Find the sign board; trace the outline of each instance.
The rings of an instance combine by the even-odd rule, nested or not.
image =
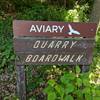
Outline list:
[[[64,22],[48,21],[29,21],[15,20],[13,23],[13,28],[14,36],[21,36],[19,37],[23,36],[36,37],[34,36],[47,37],[65,37],[63,38],[68,37],[84,37],[91,38],[95,37],[96,29],[96,25],[97,27],[96,23],[72,23]]]
[[[17,79],[17,89],[20,100],[26,100],[26,93],[25,80],[25,76],[24,65],[28,65],[32,64],[37,65],[58,64],[77,65],[82,65],[86,67],[87,65],[91,64],[92,60],[92,55],[94,46],[94,42],[96,31],[97,26],[96,23],[71,23],[65,22],[47,21],[30,21],[18,20],[14,20],[13,23],[14,41],[14,49],[15,53],[17,56],[16,61]]]
[[[14,38],[14,46],[15,52],[19,57],[20,58],[18,62],[22,63],[23,64],[62,64],[77,65],[75,64],[84,65],[89,65],[92,61],[92,52],[94,44],[94,39],[96,31],[96,24],[94,23],[69,23],[65,22],[39,21],[26,21],[16,20],[13,22]]]
[[[43,64],[41,65],[46,64],[67,64],[74,65],[78,64],[83,65],[87,65],[91,63],[92,61],[92,51],[94,46],[93,42],[94,44],[94,39],[78,39],[72,38],[74,39],[61,38],[57,39],[53,38],[29,38],[26,37],[22,38],[15,38],[14,41],[14,46],[16,54],[18,55],[20,59],[19,60],[20,63],[25,64]]]

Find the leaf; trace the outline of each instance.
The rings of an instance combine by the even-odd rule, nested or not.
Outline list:
[[[55,92],[49,92],[48,95],[48,99],[46,100],[55,100],[56,98],[57,97]]]
[[[76,73],[80,73],[81,71],[80,67],[78,66],[76,66]]]
[[[80,78],[77,78],[76,82],[77,80],[77,85],[78,87],[82,86],[82,80]]]
[[[6,63],[7,61],[4,57],[1,64],[1,65],[3,68]]]
[[[48,84],[53,87],[56,83],[55,80],[52,79],[48,81]]]
[[[91,92],[89,87],[85,87],[83,90],[83,93],[86,94],[90,94]]]
[[[56,84],[55,89],[59,94],[61,97],[61,99],[64,95],[64,88],[62,86],[58,85],[57,86]]]
[[[74,85],[70,84],[68,84],[66,89],[65,89],[67,94],[73,92],[74,90]]]
[[[91,95],[85,94],[85,100],[92,100],[93,96],[92,98]]]
[[[51,86],[47,86],[43,91],[43,92],[48,94],[49,92],[53,91],[53,88]]]
[[[83,80],[83,84],[84,86],[88,86],[88,87],[92,85],[89,83],[89,80],[84,78]]]
[[[69,80],[74,80],[75,78],[75,74],[71,73],[64,73],[63,77],[62,75],[60,79],[63,84],[67,84],[71,81]]]
[[[64,99],[65,100],[74,100],[72,96],[70,95],[66,95]]]
[[[94,96],[93,99],[94,100],[100,100],[100,96],[96,97],[98,96]]]
[[[95,95],[100,97],[100,90],[95,89]]]
[[[78,100],[82,100],[83,99],[83,95],[81,91],[82,91],[80,88],[79,90],[75,90],[74,93],[75,94],[76,94]]]
[[[15,55],[12,55],[10,58],[10,60],[14,60],[15,59]]]
[[[60,79],[63,84],[68,84],[69,82],[69,81],[65,75],[63,77],[62,75]]]

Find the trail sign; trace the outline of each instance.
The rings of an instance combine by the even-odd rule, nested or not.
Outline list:
[[[67,64],[74,65],[78,64],[83,65],[89,65],[92,61],[92,53],[94,45],[93,46],[94,40],[95,39],[71,39],[61,38],[57,39],[53,38],[27,38],[23,37],[25,38],[15,38],[14,41],[14,46],[16,54],[19,56],[19,60],[18,62],[22,64],[36,64],[34,65],[42,64],[40,65],[49,64]]]
[[[20,100],[26,100],[26,96],[25,77],[24,66],[22,65],[32,65],[30,64],[38,65],[57,64],[77,65],[87,65],[91,64],[93,56],[93,54],[92,56],[94,46],[94,42],[96,31],[97,25],[94,23],[73,23],[49,21],[30,21],[14,20],[13,24],[14,40],[14,47],[15,53],[18,57],[16,59],[17,78],[18,93],[20,98]]]
[[[16,20],[13,22],[13,26],[14,36],[31,36],[36,37],[34,36],[47,37],[60,37],[58,36],[63,37],[84,37],[91,38],[95,37],[96,29],[96,24],[94,23],[73,23],[63,22],[47,21],[26,21]]]

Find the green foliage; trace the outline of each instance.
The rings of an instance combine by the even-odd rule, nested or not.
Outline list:
[[[62,21],[64,19],[66,10],[63,8],[55,7],[46,5],[38,4],[39,5],[34,4],[32,7],[32,8],[26,10],[26,8],[23,12],[22,14],[22,12],[18,14],[17,19],[25,19],[30,20],[28,19],[35,20],[46,20],[50,21],[48,20],[57,21],[55,20]]]
[[[60,78],[59,76],[60,80],[59,78],[56,82],[56,80],[52,79],[48,80],[47,85],[47,87],[45,87],[44,92],[45,93],[47,94],[48,100],[50,100],[52,98],[51,93],[51,91],[54,95],[55,93],[54,97],[55,99],[53,100],[76,100],[74,99],[79,100],[83,100],[83,99],[87,100],[91,100],[92,98],[96,98],[97,95],[96,93],[96,96],[94,96],[96,92],[99,93],[100,91],[99,92],[96,88],[95,90],[95,85],[91,84],[90,84],[89,80],[90,82],[89,76],[89,72],[87,73],[80,73],[80,69],[77,65],[76,67],[76,72],[64,72],[63,75],[62,74]],[[61,81],[58,82],[58,80],[59,80]]]
[[[12,36],[11,25],[12,18],[8,18],[7,20],[1,21],[0,22],[0,44],[1,42],[0,47],[0,70],[1,68],[0,73],[1,73],[5,67],[11,67],[13,71],[13,68],[14,62],[13,62],[15,58],[15,56],[13,52],[13,48],[12,41],[10,38]]]
[[[88,1],[90,3],[94,1],[92,0],[88,0],[90,1],[84,0],[81,1],[77,0],[66,0],[68,1],[64,0],[1,0],[0,3],[0,10],[3,10],[5,12],[13,12],[23,10],[23,8],[27,8],[26,7],[30,8],[34,5],[33,4],[37,5],[42,3],[43,5],[43,3],[46,4],[50,5],[54,5],[62,7],[62,6],[68,9],[71,8],[73,8],[75,4],[77,4],[79,1],[79,4],[86,4]]]
[[[69,21],[74,22],[72,21],[77,22],[87,22],[88,21],[87,16],[87,14],[86,14],[89,8],[88,4],[86,4],[81,6],[79,5],[75,5],[74,9],[68,10],[67,14],[65,18],[66,21]]]
[[[8,96],[6,98],[6,96],[2,99],[5,100],[19,100],[17,96],[13,95]]]
[[[33,89],[38,87],[41,83],[46,84],[44,83],[48,80],[46,88],[45,87],[44,92],[48,95],[47,99],[50,100],[93,100],[99,100],[100,94],[100,82],[99,84],[100,75],[100,31],[97,32],[96,41],[96,46],[94,54],[94,58],[93,63],[91,68],[92,68],[89,73],[80,73],[81,71],[79,67],[80,66],[76,66],[75,70],[72,71],[68,69],[70,66],[63,65],[61,66],[47,66],[49,65],[43,66],[35,66],[35,69],[36,73],[32,71],[33,66],[27,66],[25,70],[26,70],[27,80],[27,88],[28,92],[33,90]],[[15,13],[14,18],[18,19],[31,20],[57,21],[76,22],[87,22],[88,20],[88,16],[87,16],[89,9],[89,7],[87,3],[87,0],[83,0],[86,1],[86,2],[81,5],[75,4],[75,6],[71,9],[66,9],[63,7],[54,6],[45,4],[37,3],[36,4],[34,0],[21,0],[23,1],[16,0],[1,0],[0,2],[2,9],[0,8],[0,74],[4,72],[6,67],[10,72],[14,71],[14,62],[15,56],[13,50],[13,46],[12,23],[13,17],[8,17],[1,9],[6,10],[6,12],[9,12],[11,7],[11,11],[16,11],[16,15]],[[11,98],[9,96],[4,98],[6,99],[4,100],[14,98],[16,100],[18,100],[17,99],[16,95]],[[28,100],[35,100],[36,95],[32,97]],[[6,9],[6,5],[10,5],[10,8],[9,6],[9,10],[7,7]],[[72,4],[76,1],[75,0],[71,0]],[[3,2],[6,2],[5,6]],[[58,1],[61,2],[61,0]],[[9,4],[8,1],[10,2]]]
[[[33,20],[37,20],[52,21],[62,21],[77,22],[81,21],[83,22],[88,21],[86,13],[87,13],[89,6],[86,4],[81,6],[77,5],[72,9],[68,10],[64,9],[66,8],[55,6],[56,7],[52,6],[49,6],[45,4],[37,4],[39,5],[33,4],[32,8],[23,10],[23,14],[22,12],[17,15],[17,19],[24,19],[31,20],[29,19]]]
[[[23,8],[30,7],[32,7],[32,5],[37,3],[37,0],[0,0],[0,10],[4,11],[4,12],[8,13],[11,12],[9,13],[13,12],[23,10]],[[38,1],[39,1],[40,0],[38,0]]]

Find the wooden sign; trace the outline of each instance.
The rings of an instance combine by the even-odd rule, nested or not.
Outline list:
[[[15,52],[19,57],[20,58],[19,62],[23,64],[62,64],[77,65],[75,64],[84,65],[89,65],[92,61],[92,52],[94,45],[94,40],[96,29],[96,24],[94,23],[71,23],[63,22],[39,21],[24,21],[16,20],[13,22],[14,38],[14,48]],[[73,62],[72,60],[69,60],[73,58]],[[68,57],[68,60],[64,60],[67,59]],[[80,57],[80,60],[76,60],[79,59]],[[29,60],[26,59],[31,59]],[[56,59],[54,60],[51,59]],[[62,60],[59,59],[64,59]],[[35,62],[34,60],[35,58]],[[69,38],[66,38],[67,37]],[[87,60],[84,60],[85,59]]]
[[[82,51],[90,48],[91,50],[94,46],[94,39],[80,38],[82,39],[71,38],[73,39],[63,38],[40,38],[42,37],[38,38],[33,37],[33,38],[30,37],[26,38],[28,37],[24,37],[22,38],[14,38],[14,48],[16,53],[21,52],[25,53],[30,52],[41,52],[39,51],[44,52],[48,52],[55,51],[60,52],[75,51],[76,48],[76,50],[78,49],[77,53],[78,51]]]
[[[13,26],[14,36],[21,36],[19,37],[23,36],[21,37],[25,36],[29,36],[29,37],[31,36],[36,37],[34,36],[47,37],[82,37],[93,38],[95,37],[96,29],[97,26],[96,23],[72,23],[64,22],[48,21],[26,21],[16,20],[13,22]]]
[[[47,21],[30,21],[18,20],[14,20],[13,23],[14,41],[14,49],[16,56],[17,54],[16,61],[17,79],[17,89],[20,100],[26,100],[26,95],[25,76],[24,65],[29,65],[33,64],[38,65],[57,64],[58,66],[58,64],[76,65],[81,65],[83,69],[84,68],[90,64],[91,64],[93,56],[92,56],[94,45],[94,40],[96,32],[97,24],[95,23],[71,23],[65,22]]]
[[[92,56],[87,52],[83,52],[82,54],[82,52],[76,53],[67,52],[67,53],[65,52],[61,54],[60,53],[56,53],[50,52],[51,53],[46,54],[48,53],[20,53],[18,54],[19,58],[18,62],[19,64],[28,65],[33,65],[31,64],[38,65],[54,65],[52,64],[60,65],[58,64],[62,65],[60,64],[75,65],[87,65],[91,64],[92,60]]]
[[[93,42],[94,44],[94,39],[67,39],[63,38],[59,39],[51,38],[29,38],[25,37],[27,38],[15,38],[14,41],[14,46],[16,54],[18,55],[20,59],[19,62],[23,64],[36,64],[34,65],[42,64],[40,65],[49,64],[66,64],[75,65],[73,64],[87,65],[91,63],[92,61],[92,51],[94,46]]]

